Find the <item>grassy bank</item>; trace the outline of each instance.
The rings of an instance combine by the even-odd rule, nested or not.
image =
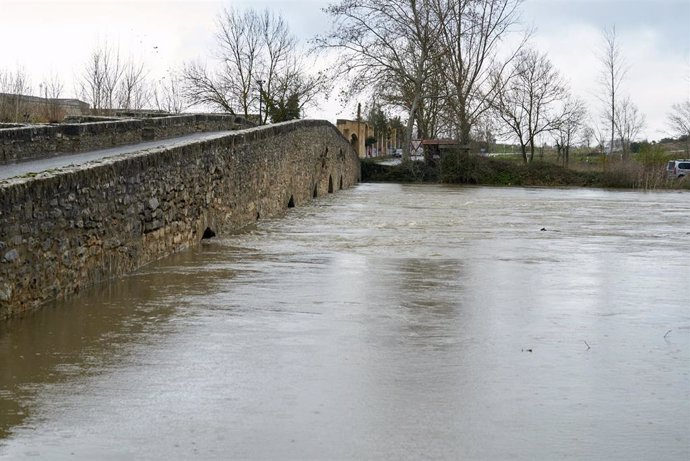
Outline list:
[[[440,182],[444,183],[501,186],[602,187],[606,188],[655,189],[683,189],[690,190],[690,178],[679,179],[668,179],[663,164],[648,165],[634,160],[613,162],[587,169],[579,168],[566,168],[548,161],[536,161],[526,164],[518,160],[485,157],[469,154],[448,154],[435,166],[426,165],[422,162],[404,162],[398,165],[383,165],[374,159],[362,160],[362,176],[364,181],[377,182]]]

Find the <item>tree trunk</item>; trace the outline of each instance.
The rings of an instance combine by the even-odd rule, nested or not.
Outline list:
[[[460,138],[459,140],[461,144],[466,145],[470,144],[470,140],[471,124],[469,123],[464,107],[460,114],[460,121],[459,119],[460,128],[459,132]]]
[[[565,148],[564,156],[565,162],[565,167],[568,168],[568,164],[570,161],[570,145],[566,145]]]
[[[419,100],[419,96],[415,96],[412,105],[410,109],[409,117],[407,123],[405,137],[405,141],[403,145],[403,151],[402,162],[410,160],[410,150],[412,138],[412,131],[414,126],[414,122]]]
[[[530,145],[530,156],[529,161],[530,163],[533,162],[535,149],[533,140],[532,142],[531,140]]]

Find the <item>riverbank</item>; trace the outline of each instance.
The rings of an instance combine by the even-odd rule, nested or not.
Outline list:
[[[362,161],[362,181],[367,182],[421,182],[499,186],[586,187],[620,188],[649,190],[654,189],[677,189],[690,190],[690,178],[673,179],[667,177],[663,165],[645,165],[634,160],[611,162],[587,169],[567,168],[551,162],[538,160],[525,164],[519,161],[464,154],[447,156],[435,165],[430,165],[417,161],[408,161],[393,165],[380,163],[377,159],[367,159]]]

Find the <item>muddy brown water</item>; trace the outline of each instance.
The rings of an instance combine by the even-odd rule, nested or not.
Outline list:
[[[242,234],[219,238],[64,301],[53,303],[35,314],[0,326],[0,459],[622,459],[690,459],[690,194],[672,192],[648,193],[571,189],[465,188],[428,185],[365,184],[290,211],[283,219],[262,221]]]

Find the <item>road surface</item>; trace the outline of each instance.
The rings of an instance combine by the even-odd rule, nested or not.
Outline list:
[[[115,156],[137,152],[148,149],[165,147],[170,148],[185,144],[191,141],[202,141],[220,138],[233,132],[231,131],[223,131],[219,132],[212,132],[196,133],[174,138],[150,141],[129,145],[78,153],[66,153],[55,156],[29,161],[5,165],[0,165],[0,181],[32,173],[38,173],[48,170],[83,164],[93,161]]]

